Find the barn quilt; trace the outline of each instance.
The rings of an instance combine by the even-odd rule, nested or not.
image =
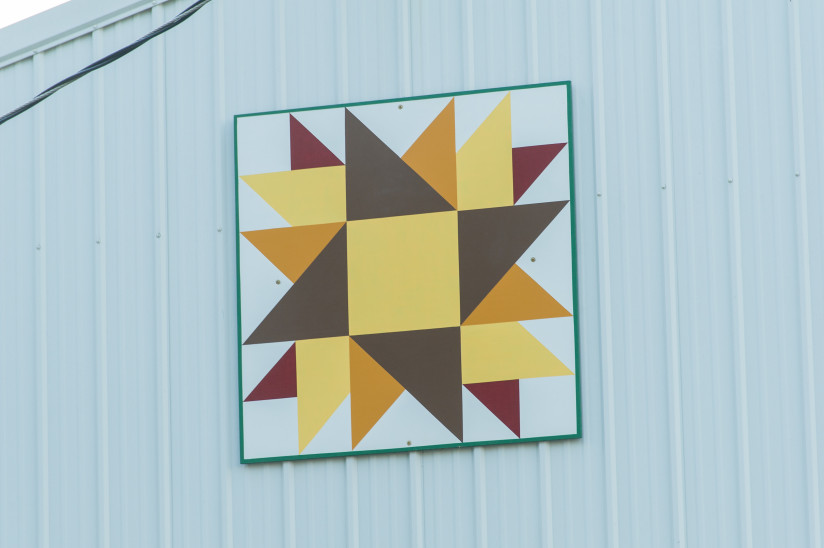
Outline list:
[[[235,119],[237,218],[239,375],[242,461],[252,462],[574,437],[580,436],[575,278],[574,197],[570,83],[563,83],[239,116]]]

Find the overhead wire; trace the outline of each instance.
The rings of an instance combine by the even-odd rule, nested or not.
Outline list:
[[[177,16],[130,44],[92,63],[68,77],[61,80],[43,91],[30,100],[19,107],[0,117],[0,125],[1,125],[32,108],[52,95],[80,78],[113,62],[123,57],[154,38],[177,26],[189,18],[211,0],[198,0],[181,12]]]

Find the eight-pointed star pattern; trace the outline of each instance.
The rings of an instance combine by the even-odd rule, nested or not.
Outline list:
[[[520,380],[571,376],[576,366],[556,356],[527,324],[532,320],[572,318],[571,302],[563,305],[517,263],[569,206],[569,199],[518,203],[566,148],[566,141],[513,147],[512,93],[494,95],[491,107],[463,144],[456,141],[456,99],[439,103],[440,111],[401,154],[366,124],[370,117],[363,108],[343,108],[343,161],[295,116],[288,113],[290,169],[245,175],[239,177],[289,225],[241,232],[243,238],[293,283],[241,342],[245,347],[280,343],[281,352],[245,394],[244,405],[297,398],[297,453],[311,452],[310,445],[325,427],[339,430],[326,436],[343,437],[354,451],[406,392],[458,442],[465,441],[465,399],[474,398],[516,438],[521,436]],[[560,232],[569,236],[569,214]],[[271,424],[271,436],[277,436],[278,424]],[[540,260],[554,261],[551,253]]]

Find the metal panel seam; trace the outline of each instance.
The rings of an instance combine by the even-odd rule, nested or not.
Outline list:
[[[616,548],[620,545],[619,532],[616,441],[615,436],[615,409],[612,328],[609,223],[608,203],[606,195],[607,181],[606,150],[606,125],[605,121],[602,10],[601,0],[594,0],[592,23],[593,76],[595,149],[596,192],[598,248],[598,270],[600,299],[601,303],[600,324],[602,347],[604,440],[606,489],[607,493],[608,541],[610,546]]]
[[[465,89],[473,89],[475,86],[475,65],[474,42],[474,29],[473,0],[463,0],[464,16],[464,26],[465,42],[464,61],[465,71],[464,73]]]
[[[36,301],[35,305],[38,330],[37,347],[36,351],[37,359],[37,415],[36,419],[38,434],[38,524],[40,548],[48,548],[50,544],[49,447],[48,403],[47,304],[46,240],[45,167],[46,163],[45,140],[45,105],[40,105],[35,112],[35,209],[36,258],[35,263],[37,284]],[[36,89],[43,89],[45,80],[44,53],[37,53],[33,59],[34,84]]]
[[[94,222],[96,237],[95,272],[96,318],[95,322],[97,375],[97,416],[99,473],[98,498],[98,533],[101,546],[108,547],[110,543],[110,491],[108,375],[107,346],[108,323],[107,316],[106,235],[105,141],[104,118],[104,86],[103,73],[98,71],[93,74],[94,177]],[[92,46],[94,58],[100,58],[103,54],[103,30],[97,29],[92,34]]]
[[[553,548],[554,544],[553,516],[552,489],[551,473],[552,475],[550,443],[545,441],[538,443],[539,465],[539,482],[540,502],[541,534],[542,546],[545,548]]]
[[[526,12],[528,17],[526,34],[528,43],[527,51],[528,59],[528,83],[537,83],[539,80],[539,58],[538,35],[538,27],[537,0],[528,0],[528,9]]]
[[[215,79],[213,86],[215,91],[214,108],[216,123],[214,145],[214,155],[216,222],[217,227],[215,239],[216,253],[216,275],[218,312],[216,316],[217,346],[217,355],[225,358],[228,364],[232,359],[224,336],[219,336],[224,327],[227,314],[226,268],[229,263],[226,259],[226,245],[227,241],[223,228],[225,224],[225,158],[223,140],[226,116],[226,97],[224,19],[223,3],[219,1],[212,5],[213,32],[215,39],[214,71]],[[220,482],[222,521],[223,547],[230,548],[234,545],[232,483],[231,465],[234,453],[233,445],[229,442],[229,411],[232,407],[231,402],[235,397],[234,386],[229,379],[229,368],[219,364],[218,371],[218,391],[217,396],[220,415],[219,426],[219,438],[225,446],[220,452],[222,469]],[[225,387],[232,387],[228,392]]]
[[[486,466],[484,448],[480,447],[473,447],[473,460],[475,491],[475,497],[474,504],[476,527],[478,538],[476,545],[482,548],[487,548],[489,543],[488,539],[487,512]]]
[[[676,525],[676,545],[686,546],[685,486],[684,471],[680,344],[678,310],[677,254],[675,232],[675,213],[673,199],[673,165],[671,107],[667,3],[663,0],[657,0],[656,8],[658,22],[659,98],[660,136],[662,164],[662,214],[664,237],[666,310],[669,385],[670,405],[670,449],[672,453],[672,475],[671,480],[675,496],[674,521]]]
[[[158,398],[159,402],[158,425],[159,491],[160,499],[158,507],[161,538],[159,543],[168,548],[172,547],[171,428],[170,346],[169,338],[170,320],[169,285],[168,206],[167,149],[166,144],[167,126],[165,87],[165,36],[158,36],[152,44],[153,96],[154,172],[155,182],[154,187],[156,239],[156,261],[155,282],[157,321]],[[155,5],[152,10],[152,24],[156,26],[162,23],[163,15],[163,5]]]
[[[346,16],[348,12],[347,7],[347,0],[338,0],[337,5],[337,23],[338,39],[337,60],[339,87],[338,93],[340,101],[345,102],[349,102],[348,59],[348,29]]]
[[[285,525],[285,545],[291,548],[297,548],[297,528],[296,515],[295,492],[294,463],[287,461],[282,464],[282,471],[284,488],[283,489],[284,507],[286,508]]]
[[[796,218],[798,235],[797,244],[799,260],[799,305],[802,317],[801,341],[803,361],[802,372],[804,385],[802,388],[807,442],[806,447],[806,460],[808,479],[808,506],[809,532],[812,545],[820,548],[822,544],[820,495],[818,461],[817,414],[815,394],[815,371],[813,326],[811,302],[812,298],[810,260],[809,227],[807,208],[806,148],[804,121],[799,15],[798,2],[788,2],[790,13],[788,19],[791,57],[790,61],[795,159]]]
[[[348,546],[351,548],[356,548],[360,545],[359,534],[359,516],[358,493],[358,463],[356,457],[346,457],[345,461],[346,475],[347,505],[347,516]]]
[[[723,23],[724,33],[723,49],[726,72],[725,83],[727,115],[726,123],[729,195],[729,226],[732,250],[731,257],[733,313],[734,351],[737,406],[737,427],[740,468],[741,525],[745,546],[752,547],[752,512],[748,402],[743,293],[743,268],[739,189],[740,185],[739,174],[735,74],[733,25],[731,0],[725,0],[723,7]]]
[[[416,548],[421,548],[425,547],[424,534],[423,484],[422,460],[419,453],[414,451],[409,453],[410,483],[410,491],[412,496],[413,546]]]

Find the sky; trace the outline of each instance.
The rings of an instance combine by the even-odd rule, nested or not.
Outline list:
[[[68,1],[69,0],[0,0],[0,28],[2,28]]]

